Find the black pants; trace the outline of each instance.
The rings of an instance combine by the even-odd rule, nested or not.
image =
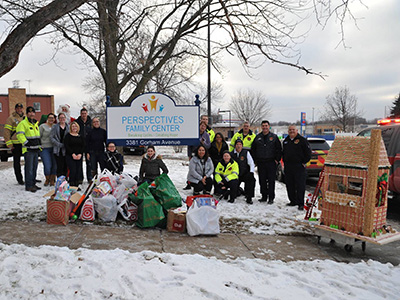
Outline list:
[[[67,176],[67,168],[66,157],[61,154],[60,155],[56,155],[54,154],[56,162],[57,168],[57,177],[62,176]]]
[[[291,203],[296,205],[303,206],[304,204],[305,189],[306,183],[306,168],[300,163],[285,163],[284,166],[285,177],[285,181],[288,197]]]
[[[67,155],[66,157],[68,169],[69,169],[69,181],[70,185],[77,186],[78,186],[80,179],[81,181],[82,171],[82,158],[79,160],[74,160],[71,155]]]
[[[195,183],[191,182],[190,184],[194,189],[194,194],[206,193],[210,194],[212,188],[213,180],[210,178],[206,178],[206,184],[204,185],[202,181],[200,181],[197,183]]]
[[[256,181],[253,173],[248,172],[242,176],[239,177],[239,187],[242,181],[245,185],[244,190],[246,198],[249,197],[254,197],[255,185]]]
[[[20,144],[14,144],[13,147],[12,151],[13,159],[13,166],[15,175],[18,182],[22,182],[23,180],[23,178],[21,170],[21,162],[20,164],[22,153],[22,145]]]
[[[259,178],[259,181],[262,197],[266,199],[268,195],[270,201],[273,201],[275,198],[275,180],[276,176],[277,164],[273,161],[267,161],[265,162],[257,162]]]
[[[220,184],[216,184],[215,187],[215,194],[219,194],[222,195],[222,194],[226,195],[226,193],[229,193],[231,201],[232,199],[233,201],[236,197],[238,192],[239,182],[239,180],[237,179],[233,180],[228,181],[230,182],[224,182],[226,189],[222,189]]]

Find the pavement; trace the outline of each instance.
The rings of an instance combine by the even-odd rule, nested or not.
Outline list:
[[[355,244],[351,252],[345,251],[343,244],[336,243],[327,238],[322,238],[318,244],[318,237],[311,235],[274,235],[221,233],[217,236],[203,236],[191,237],[184,233],[169,232],[164,229],[140,229],[136,227],[120,227],[72,223],[65,226],[50,225],[44,222],[36,222],[13,220],[0,221],[0,242],[7,244],[22,244],[32,247],[47,245],[65,247],[72,249],[83,248],[97,250],[110,250],[118,248],[132,252],[138,252],[147,250],[162,253],[187,254],[196,254],[220,259],[255,258],[266,260],[281,260],[287,262],[301,260],[323,260],[327,259],[341,262],[354,263],[371,259],[385,263],[400,265],[400,240],[384,245],[367,244],[365,253],[360,245]]]

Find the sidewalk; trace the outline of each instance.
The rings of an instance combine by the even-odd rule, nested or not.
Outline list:
[[[0,242],[7,244],[23,244],[30,246],[50,245],[75,249],[81,248],[107,250],[118,248],[132,252],[148,251],[182,254],[197,254],[209,257],[213,256],[219,259],[234,259],[239,257],[250,258],[257,258],[267,260],[281,260],[287,262],[291,261],[304,260],[328,259],[345,262],[356,262],[371,259],[384,263],[389,262],[395,265],[400,264],[400,241],[382,246],[367,244],[366,253],[362,252],[360,245],[355,245],[351,253],[346,252],[341,244],[332,244],[329,240],[323,239],[319,245],[315,236],[287,236],[247,234],[230,234],[226,233],[215,236],[208,236],[190,237],[186,234],[174,233],[159,229],[146,229],[92,225],[72,224],[65,226],[48,225],[44,222],[32,222],[9,220],[0,222]]]

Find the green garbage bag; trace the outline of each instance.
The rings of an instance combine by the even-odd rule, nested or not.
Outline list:
[[[129,200],[138,205],[138,219],[136,223],[137,227],[144,228],[153,227],[157,225],[161,221],[166,218],[165,217],[162,207],[159,202],[155,200],[149,188],[149,183],[145,182],[138,187],[137,194],[129,194]]]
[[[166,210],[182,206],[182,199],[178,191],[171,180],[167,174],[163,173],[154,180],[155,188],[151,187],[150,189],[156,200],[160,202],[162,206]]]

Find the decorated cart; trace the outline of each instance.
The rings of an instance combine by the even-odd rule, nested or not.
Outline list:
[[[390,166],[383,141],[379,130],[372,130],[371,138],[361,137],[337,137],[325,161],[325,165],[315,193],[305,219],[311,220],[313,205],[319,193],[318,207],[321,212],[319,224],[315,225],[315,231],[319,241],[321,237],[327,237],[345,243],[345,251],[351,251],[354,243],[361,242],[364,251],[366,242],[383,245],[400,239],[400,233],[386,223],[388,186],[388,181]]]

